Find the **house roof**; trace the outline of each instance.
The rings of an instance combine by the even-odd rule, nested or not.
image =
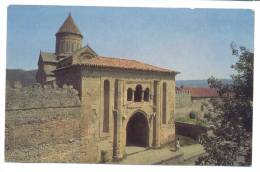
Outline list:
[[[190,92],[192,98],[193,97],[198,98],[202,98],[217,97],[218,95],[218,93],[216,89],[210,88],[201,88],[189,87],[186,87],[182,88],[178,88],[178,91],[186,91]]]
[[[40,52],[40,55],[44,63],[45,62],[51,62],[56,63],[57,62],[55,53],[45,52]]]
[[[92,49],[91,49],[88,45],[74,52],[73,53],[70,57],[64,59],[61,61],[65,61],[71,59],[71,64],[66,66],[66,67],[77,66],[86,66],[104,68],[113,68],[118,69],[146,71],[160,72],[169,73],[178,73],[178,72],[171,70],[151,65],[141,62],[134,60],[124,59],[120,58],[108,57],[100,56]]]
[[[152,71],[157,72],[175,72],[168,69],[162,68],[155,66],[147,64],[134,60],[125,59],[108,57],[97,56],[97,57],[89,59],[86,60],[79,64],[81,64],[90,66],[103,67],[107,67],[123,69],[134,70]]]
[[[83,37],[81,33],[75,23],[70,13],[69,15],[62,25],[59,29],[57,33],[55,34],[64,33],[71,33],[79,35],[82,37]]]

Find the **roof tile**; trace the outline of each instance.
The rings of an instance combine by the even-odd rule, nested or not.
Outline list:
[[[190,92],[191,96],[197,98],[201,97],[200,98],[216,97],[218,96],[218,93],[216,89],[210,88],[201,88],[189,87],[185,87],[183,88],[178,88],[178,91],[184,91],[188,92],[186,91]]]
[[[53,63],[57,62],[55,53],[45,52],[40,52],[40,56],[41,56],[43,61],[46,62],[55,62]]]
[[[98,56],[93,58],[92,58],[81,61],[81,63],[79,64],[85,65],[101,67],[108,67],[124,69],[137,70],[149,71],[162,72],[173,72],[175,71],[171,70],[147,64],[134,60],[125,59],[106,57]]]
[[[63,33],[72,33],[77,34],[82,36],[82,35],[75,23],[70,13],[69,15],[66,20],[65,20],[63,24],[60,28],[56,34]]]

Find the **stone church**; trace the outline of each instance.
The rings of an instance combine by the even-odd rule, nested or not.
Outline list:
[[[56,34],[56,46],[55,53],[44,52],[40,52],[38,64],[38,69],[36,78],[38,83],[55,87],[62,87],[65,85],[72,85],[78,92],[81,103],[81,118],[80,122],[81,148],[82,158],[85,152],[93,157],[84,161],[92,162],[100,160],[104,154],[112,159],[120,159],[125,156],[125,151],[128,146],[137,146],[158,148],[162,145],[175,140],[175,127],[174,123],[175,101],[175,77],[178,72],[171,70],[151,65],[137,61],[112,57],[104,57],[99,55],[89,46],[83,46],[82,42],[83,36],[74,21],[71,15],[69,15]]]

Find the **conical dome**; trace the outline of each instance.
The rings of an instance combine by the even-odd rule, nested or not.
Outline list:
[[[55,34],[64,33],[70,33],[77,34],[82,36],[82,35],[75,23],[70,13],[69,15],[62,25],[59,29],[57,33]]]
[[[67,56],[71,54],[73,52],[81,48],[82,46],[82,41],[83,37],[80,32],[78,28],[75,24],[71,15],[70,13],[69,15],[56,34],[56,55],[61,56]]]

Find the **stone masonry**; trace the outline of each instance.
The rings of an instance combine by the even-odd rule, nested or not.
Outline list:
[[[79,126],[80,114],[80,102],[77,91],[71,88],[43,88],[38,85],[33,85],[35,86],[14,88],[7,87],[6,92],[6,116],[5,133],[5,157],[6,161],[25,162],[79,162],[80,158],[79,150],[80,140],[80,130]]]

